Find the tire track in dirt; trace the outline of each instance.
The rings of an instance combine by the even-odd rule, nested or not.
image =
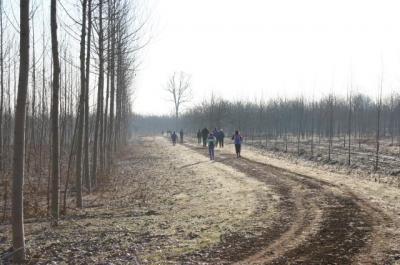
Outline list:
[[[349,191],[330,183],[292,172],[263,163],[243,158],[235,159],[233,155],[221,154],[216,161],[232,167],[238,171],[265,183],[280,196],[279,214],[273,217],[272,224],[265,227],[246,227],[246,233],[222,235],[221,242],[210,250],[202,251],[182,257],[182,261],[194,263],[199,262],[227,264],[349,264],[361,260],[360,256],[366,256],[371,249],[371,242],[373,227],[376,222],[384,222],[383,214]],[[372,264],[393,264],[387,258],[380,256]],[[188,148],[200,153],[204,153],[204,149],[193,146],[187,144]],[[265,223],[271,223],[271,220],[265,219]]]

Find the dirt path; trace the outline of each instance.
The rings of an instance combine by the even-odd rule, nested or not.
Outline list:
[[[125,149],[118,161],[109,184],[104,190],[97,190],[92,195],[84,197],[85,208],[74,210],[60,220],[60,227],[51,227],[47,220],[28,220],[25,225],[28,259],[24,264],[400,264],[400,193],[398,188],[363,180],[356,176],[344,175],[290,162],[262,151],[243,146],[242,158],[236,158],[233,145],[228,143],[223,149],[216,149],[216,162],[209,161],[206,149],[198,146],[194,139],[186,139],[184,144],[173,147],[168,138],[159,136],[138,136]],[[11,231],[9,224],[1,224],[0,231],[5,239],[0,245],[0,250],[5,254],[10,245]]]
[[[383,205],[372,203],[373,199],[370,194],[370,200],[364,197],[368,192],[369,183],[358,185],[358,189],[367,189],[360,193],[353,190],[347,181],[347,177],[293,165],[285,164],[281,161],[271,161],[267,158],[251,150],[244,149],[242,158],[237,159],[233,153],[233,147],[228,145],[223,149],[216,148],[216,163],[221,163],[265,184],[278,198],[277,212],[272,216],[260,216],[263,206],[257,208],[261,212],[254,211],[254,217],[267,224],[262,227],[247,225],[242,233],[225,236],[224,240],[217,244],[211,252],[206,251],[207,257],[203,258],[201,254],[197,253],[201,261],[219,260],[223,263],[254,264],[396,264],[400,262],[400,239],[398,230],[399,220],[399,209],[396,205],[399,201],[399,191],[387,204]],[[184,145],[199,153],[206,155],[207,150],[188,142]],[[396,190],[382,196],[387,199],[390,195],[396,194]],[[385,211],[391,203],[393,208]],[[325,175],[322,179],[317,175]]]

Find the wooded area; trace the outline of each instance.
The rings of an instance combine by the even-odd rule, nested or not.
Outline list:
[[[388,97],[382,98],[381,87],[377,87],[379,98],[373,99],[363,94],[349,89],[348,96],[343,96],[332,93],[319,99],[297,98],[285,98],[245,100],[226,100],[213,93],[211,97],[200,104],[187,108],[180,116],[178,128],[183,128],[186,134],[195,135],[198,130],[205,127],[223,129],[226,135],[231,135],[235,130],[239,130],[244,137],[245,143],[257,145],[267,150],[289,152],[300,155],[305,155],[314,160],[320,158],[327,162],[342,160],[345,154],[346,160],[340,163],[352,166],[352,154],[362,151],[374,157],[372,172],[380,169],[379,156],[385,154],[395,158],[400,152],[400,95],[392,92]],[[177,129],[170,126],[175,123],[171,116],[151,116],[135,115],[135,130],[143,133],[167,131]],[[337,154],[332,154],[333,143],[336,149],[341,149],[340,160]]]
[[[57,225],[59,213],[66,214],[71,207],[84,207],[82,193],[90,194],[93,189],[102,184],[108,173],[117,149],[131,137],[132,103],[133,84],[136,69],[138,52],[143,45],[144,16],[140,4],[133,0],[112,0],[106,1],[84,0],[80,6],[77,2],[65,2],[51,1],[51,11],[47,2],[22,0],[20,2],[0,1],[0,169],[1,217],[3,221],[13,218],[14,248],[19,252],[13,255],[16,260],[24,259],[23,219],[33,216],[52,216],[52,225]]]
[[[377,172],[385,161],[381,156],[388,155],[395,160],[400,152],[400,94],[396,93],[383,97],[384,81],[383,74],[380,83],[376,88],[378,96],[373,99],[356,90],[350,81],[347,96],[332,93],[320,98],[262,98],[251,100],[226,100],[213,93],[201,103],[188,106],[181,106],[191,100],[190,75],[173,73],[166,88],[175,106],[172,115],[160,116],[146,116],[133,113],[132,109],[135,77],[139,61],[139,51],[145,44],[146,18],[140,4],[134,0],[84,0],[78,3],[67,3],[51,0],[51,9],[41,1],[25,0],[4,2],[0,0],[0,193],[0,214],[2,221],[12,220],[13,232],[13,258],[17,261],[25,260],[24,220],[33,217],[49,217],[51,225],[57,226],[60,214],[66,215],[70,209],[86,207],[82,196],[107,183],[118,150],[130,140],[134,132],[158,134],[162,131],[183,129],[185,133],[193,135],[203,127],[223,129],[228,136],[237,129],[244,137],[246,143],[268,150],[290,152],[300,155],[307,154],[310,160],[338,161],[351,168],[355,154],[361,151],[374,161],[369,171]],[[384,173],[398,176],[399,172],[392,167]],[[51,17],[44,15],[51,10]]]

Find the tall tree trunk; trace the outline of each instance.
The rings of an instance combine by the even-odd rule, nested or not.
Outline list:
[[[350,92],[349,101],[349,111],[348,128],[348,164],[350,167],[351,163],[351,126],[352,108],[352,96]]]
[[[333,95],[330,95],[329,97],[330,111],[329,128],[329,140],[328,157],[328,161],[332,160],[331,159],[332,140],[333,138]]]
[[[87,48],[86,71],[86,82],[85,87],[86,85],[85,96],[85,128],[84,149],[85,153],[84,158],[84,164],[85,184],[86,188],[89,194],[91,193],[91,185],[89,165],[89,147],[90,149],[89,142],[89,83],[90,77],[89,79],[90,61],[90,52],[91,30],[91,22],[92,24],[91,17],[92,12],[91,9],[91,5],[92,1],[88,0],[88,25],[87,44]]]
[[[39,158],[39,165],[40,169],[42,168],[42,161],[45,161],[44,157],[43,158],[42,155],[43,142],[45,142],[45,128],[44,123],[45,125],[46,109],[45,99],[46,97],[46,71],[45,56],[43,56],[42,59],[42,90],[41,105],[42,103],[41,110],[41,122],[40,137]],[[38,186],[38,190],[41,189],[42,170],[41,170],[39,170],[38,183],[37,188]],[[44,24],[44,20],[43,22],[43,42],[44,44],[45,37],[44,31],[45,27]],[[43,54],[47,53],[46,52],[46,48],[45,45],[43,45]],[[45,156],[45,154],[43,154],[43,156]]]
[[[54,226],[58,226],[59,212],[59,193],[60,171],[60,163],[59,159],[60,153],[59,130],[59,80],[60,70],[58,49],[57,30],[57,0],[51,0],[51,36],[52,46],[53,68],[53,84],[52,117],[52,194],[51,209],[52,223]]]
[[[113,136],[114,134],[114,111],[115,105],[114,107],[115,95],[115,61],[116,31],[116,27],[115,22],[116,24],[115,17],[116,19],[115,11],[115,7],[113,7],[111,12],[112,16],[111,21],[112,19],[111,26],[111,55],[109,63],[110,63],[110,111],[109,122],[108,149],[109,156],[108,158],[108,162],[110,163],[112,162],[111,158],[111,154],[114,150]],[[112,4],[115,5],[115,3]]]
[[[23,195],[24,173],[24,168],[25,128],[24,130],[26,115],[26,104],[29,76],[29,0],[20,0],[20,64],[18,90],[17,101],[15,116],[14,141],[13,168],[13,180],[12,203],[12,222],[13,248],[20,251],[16,252],[13,257],[15,262],[20,262],[25,259],[25,248],[23,214]]]
[[[376,153],[375,166],[375,170],[378,170],[379,158],[380,139],[380,123],[381,117],[382,99],[383,80],[383,73],[382,73],[380,85],[380,89],[378,97],[377,112],[377,122],[376,141]]]
[[[34,21],[32,17],[32,82],[31,105],[30,126],[31,131],[30,132],[30,139],[27,137],[30,140],[25,143],[28,145],[29,142],[27,158],[27,172],[26,170],[28,177],[30,174],[30,164],[32,149],[34,152],[35,148],[35,130],[36,108],[36,68],[35,47],[35,30]]]
[[[99,140],[98,138],[99,134],[99,129],[102,110],[103,99],[104,81],[104,57],[103,51],[104,53],[103,42],[103,23],[102,25],[103,0],[99,0],[99,78],[98,85],[97,106],[96,119],[95,123],[94,144],[92,168],[92,181],[93,185],[97,185],[97,155],[98,145],[102,145],[102,137],[100,137],[100,143],[98,144]],[[100,150],[100,157],[102,156],[102,152]],[[100,132],[101,134],[101,129]]]
[[[298,129],[297,149],[297,153],[300,154],[300,139],[302,131],[302,123],[304,108],[304,104],[303,97],[300,102],[301,106],[299,122]]]
[[[110,132],[108,123],[109,101],[110,96],[111,70],[112,69],[111,64],[111,43],[112,41],[110,36],[112,35],[112,23],[114,23],[112,17],[111,17],[113,12],[112,7],[112,0],[108,0],[108,11],[107,34],[107,78],[106,93],[106,97],[105,101],[106,103],[104,112],[103,137],[104,144],[103,145],[103,160],[101,160],[101,163],[103,170],[109,160],[107,156],[110,156],[108,149],[108,144],[109,136]]]
[[[77,155],[76,168],[76,207],[82,208],[83,204],[82,199],[82,153],[84,118],[84,112],[85,90],[86,86],[85,77],[85,50],[86,28],[86,18],[87,0],[83,0],[82,7],[83,7],[82,16],[82,25],[80,55],[80,75],[81,87],[78,117],[79,122],[78,127]]]
[[[4,65],[3,44],[3,1],[1,0],[0,3],[0,91],[1,95],[0,96],[0,172],[4,172],[3,169],[4,161],[3,156],[4,158],[3,133],[3,123],[4,95]]]
[[[311,126],[311,157],[315,156],[314,155],[314,120],[315,106],[314,95],[313,98],[312,109]]]

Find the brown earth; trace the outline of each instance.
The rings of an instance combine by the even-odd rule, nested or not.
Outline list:
[[[49,220],[29,219],[25,224],[28,259],[24,264],[400,264],[400,190],[394,185],[374,182],[355,171],[334,170],[305,161],[285,159],[277,154],[244,145],[241,158],[236,158],[233,145],[229,143],[223,148],[216,148],[216,161],[209,161],[207,149],[200,146],[190,137],[181,145],[172,146],[168,138],[159,136],[139,136],[126,147],[113,172],[115,176],[105,188],[85,197],[85,209],[74,210],[60,221],[60,227],[51,228]],[[11,232],[9,224],[2,224],[0,250],[3,256],[10,252]]]

